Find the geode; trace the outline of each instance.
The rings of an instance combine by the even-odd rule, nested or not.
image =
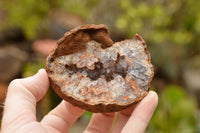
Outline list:
[[[150,83],[154,74],[150,56],[145,42],[137,33],[134,38],[115,43],[110,39],[107,27],[102,24],[100,25],[86,25],[80,26],[70,31],[65,33],[63,37],[57,42],[57,48],[47,57],[46,68],[50,81],[51,86],[60,97],[74,105],[92,112],[116,112],[124,109],[140,101],[144,97],[146,96],[150,88]]]

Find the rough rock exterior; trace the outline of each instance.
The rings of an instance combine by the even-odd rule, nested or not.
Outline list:
[[[109,38],[107,27],[104,25],[84,25],[67,32],[58,42],[58,46],[47,58],[46,67],[52,88],[56,91],[58,95],[68,102],[92,112],[114,112],[122,110],[141,100],[148,93],[153,75],[153,69],[149,52],[147,51],[147,47],[144,41],[137,33],[134,38],[115,43]]]

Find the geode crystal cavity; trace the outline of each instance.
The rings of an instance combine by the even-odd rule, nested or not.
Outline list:
[[[74,105],[85,109],[92,112],[114,112],[122,110],[140,101],[148,93],[153,75],[153,69],[149,52],[147,51],[147,47],[144,41],[137,33],[134,38],[115,43],[109,38],[107,26],[100,24],[102,25],[84,25],[76,28],[68,32],[57,42],[58,44],[57,48],[47,57],[46,68],[50,80],[51,86],[60,97]]]

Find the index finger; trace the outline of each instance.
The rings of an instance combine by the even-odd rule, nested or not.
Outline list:
[[[136,133],[140,133],[145,132],[146,127],[147,127],[156,108],[158,103],[158,96],[155,92],[151,91],[150,91],[148,95],[140,102],[134,110],[126,124],[122,130],[123,133],[132,133],[134,131]]]
[[[127,130],[129,130],[129,132],[134,132],[132,131],[136,132],[136,131],[139,127],[136,125],[139,124],[137,119],[145,119],[150,120],[151,117],[154,110],[157,105],[158,101],[158,97],[156,93],[152,91],[150,91],[148,95],[141,101],[139,103],[128,108],[119,112],[118,115],[117,120],[114,127],[113,132],[114,133],[120,133],[122,131],[128,132]],[[146,109],[149,108],[150,108],[150,110]],[[133,127],[135,128],[133,131]],[[133,117],[135,118],[132,118]]]

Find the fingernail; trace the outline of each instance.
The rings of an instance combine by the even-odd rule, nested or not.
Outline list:
[[[44,71],[43,67],[41,70],[40,68],[36,74],[37,75],[38,75],[43,71]]]
[[[157,107],[158,101],[158,96],[156,92],[152,91],[149,92],[149,98],[150,98],[152,102],[153,100],[156,104]]]
[[[152,91],[149,92],[150,97],[158,97],[156,92]]]

